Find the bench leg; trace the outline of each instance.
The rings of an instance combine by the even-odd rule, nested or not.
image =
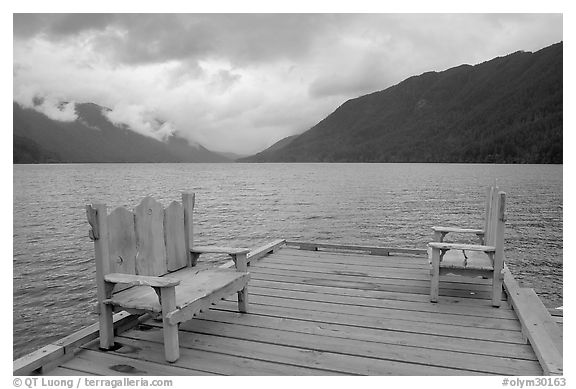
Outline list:
[[[99,311],[99,328],[100,348],[107,350],[111,348],[114,344],[114,337],[113,314],[113,306],[106,304],[100,304]]]
[[[164,341],[165,357],[168,362],[174,362],[179,359],[179,349],[178,328],[178,324],[170,324],[166,316],[170,312],[176,309],[175,292],[175,287],[169,287],[167,288],[161,288],[161,295],[162,315],[163,323],[163,333]]]
[[[242,289],[242,290],[238,292],[238,310],[243,313],[247,313],[248,311],[248,288],[247,286]]]
[[[234,262],[237,270],[243,272],[248,272],[248,268],[247,253],[240,253],[238,254],[233,254],[231,255]],[[245,286],[242,290],[238,292],[238,310],[243,313],[248,313],[248,286]]]
[[[438,301],[439,289],[439,279],[440,257],[440,250],[434,248],[432,249],[431,278],[430,300],[435,303]]]
[[[502,276],[500,273],[499,275],[497,271],[494,271],[493,277],[492,294],[492,305],[495,307],[500,307],[501,303],[502,289]]]

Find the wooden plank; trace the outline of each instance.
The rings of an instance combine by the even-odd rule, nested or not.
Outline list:
[[[424,303],[429,305],[429,296],[421,294],[411,293],[394,292],[379,290],[369,290],[339,287],[333,287],[277,281],[264,279],[252,278],[249,285],[259,286],[276,289],[300,291],[326,294],[388,300],[392,300]],[[467,308],[476,309],[476,308],[492,310],[490,303],[485,300],[453,297],[447,297],[443,296],[442,299],[443,304],[438,305],[436,309],[463,309]],[[504,305],[495,314],[497,318],[501,311],[508,311],[512,309]]]
[[[434,312],[440,314],[459,315],[475,317],[496,318],[517,321],[517,315],[511,310],[494,310],[489,307],[483,308],[477,307],[440,304],[431,304],[428,302],[417,302],[370,298],[365,297],[341,295],[285,289],[271,288],[263,286],[256,281],[251,283],[251,292],[256,295],[280,297],[298,300],[302,300],[328,302],[345,305],[364,306],[379,308],[392,309],[420,312]]]
[[[251,250],[247,248],[230,247],[220,246],[194,246],[191,250],[192,253],[199,253],[197,254],[206,253],[210,253],[231,254],[229,255],[236,254],[246,254]]]
[[[383,255],[387,256],[393,253],[399,253],[419,255],[426,254],[426,250],[423,249],[409,248],[385,247],[373,246],[353,245],[319,242],[286,241],[287,246],[297,246],[303,250],[311,250],[316,251],[320,249],[356,251],[360,251],[368,253],[370,255]]]
[[[203,295],[198,298],[195,297],[193,301],[188,302],[177,311],[171,312],[166,316],[170,324],[175,324],[192,319],[193,316],[200,311],[208,308],[213,304],[224,298],[229,296],[234,293],[242,290],[247,284],[250,277],[248,273],[236,273],[236,277],[232,279],[228,278],[224,281],[219,283],[211,276],[211,288],[206,292],[202,291]],[[243,311],[246,312],[246,307],[244,306]]]
[[[453,227],[433,226],[432,229],[435,232],[444,232],[448,233],[451,232],[455,233],[476,234],[484,234],[484,230],[480,229],[475,229],[463,228]]]
[[[50,362],[54,361],[59,358],[64,356],[64,347],[50,344],[37,350],[18,359],[13,362],[13,375],[18,376],[28,375],[37,369]]]
[[[44,372],[40,375],[45,376],[86,376],[93,375],[86,372],[76,370],[67,368],[59,367],[57,367],[45,373]]]
[[[195,198],[195,193],[182,193],[182,203],[184,210],[184,224],[185,246],[185,251],[187,256],[188,262],[188,266],[192,267],[196,265],[195,258],[190,251],[190,249],[193,245],[194,238],[193,237],[193,213]]]
[[[385,255],[369,254],[365,251],[341,251],[319,250],[316,251],[312,250],[302,250],[294,246],[289,246],[287,244],[279,251],[288,253],[291,255],[305,256],[332,257],[364,258],[368,261],[372,261],[376,263],[381,260],[389,260],[391,256],[401,260],[411,261],[414,260],[421,260],[426,258],[426,253],[423,252],[424,249],[418,249],[418,254],[413,255],[408,253],[395,253],[391,252],[390,255]]]
[[[316,322],[302,319],[293,319],[281,316],[271,316],[261,315],[253,312],[249,315],[243,315],[230,311],[212,309],[198,316],[197,320],[204,320],[249,326],[259,328],[279,329],[286,331],[341,338],[352,339],[374,342],[380,344],[384,349],[386,344],[393,344],[431,349],[435,349],[459,352],[470,354],[476,354],[530,360],[537,360],[537,359],[530,345],[506,343],[474,339],[469,339],[429,334],[412,333],[406,332],[345,325],[326,322],[320,324]],[[188,330],[187,325],[180,330]]]
[[[163,338],[165,357],[168,362],[175,362],[179,357],[179,346],[178,327],[177,323],[172,323],[169,321],[168,314],[169,314],[177,309],[176,302],[175,287],[163,288],[161,290],[160,302],[162,307],[162,320]]]
[[[113,273],[136,274],[136,237],[134,221],[135,215],[121,206],[112,211],[108,217],[109,254],[110,262],[107,272]]]
[[[305,271],[313,273],[342,274],[363,276],[377,278],[396,278],[418,280],[430,280],[430,269],[410,269],[394,268],[372,267],[359,267],[351,265],[324,263],[320,264],[313,262],[304,262],[294,263],[278,262],[274,260],[268,260],[258,263],[259,268],[290,270]],[[486,279],[465,277],[454,277],[450,279],[445,279],[445,282],[454,282],[472,284],[482,284],[491,285],[491,281]]]
[[[440,242],[430,242],[428,245],[429,247],[439,249],[468,250],[473,251],[490,252],[494,252],[497,248],[494,246],[481,245],[463,244],[458,243]]]
[[[247,256],[248,261],[251,262],[251,261],[255,262],[268,254],[277,252],[282,247],[285,245],[285,239],[278,239],[250,251]]]
[[[90,234],[94,242],[97,295],[100,336],[100,344],[102,348],[108,348],[112,346],[114,341],[113,316],[112,307],[107,306],[104,301],[112,291],[109,288],[104,279],[104,275],[110,273],[109,236],[107,217],[107,206],[103,204],[86,205],[87,219],[92,228]]]
[[[360,271],[364,270],[369,271],[372,269],[377,269],[381,272],[396,271],[412,272],[418,274],[429,274],[430,265],[426,262],[418,263],[397,262],[391,261],[379,261],[376,263],[363,262],[363,258],[359,258],[351,260],[337,257],[330,258],[310,257],[301,257],[289,255],[280,252],[276,254],[272,254],[261,261],[262,263],[279,264],[288,264],[300,266],[308,265],[317,267],[330,266],[352,267]]]
[[[342,373],[320,370],[309,366],[304,367],[280,364],[262,360],[247,358],[241,358],[223,353],[200,350],[182,347],[180,359],[174,363],[169,365],[187,369],[191,369],[208,374],[239,376],[267,376],[290,375],[296,376],[331,375],[342,375]],[[119,350],[106,353],[106,355],[116,355],[128,357],[139,360],[162,364],[166,364],[163,357],[161,344],[138,338],[139,333],[132,334],[133,338],[125,337],[120,338],[119,341],[122,346]],[[159,328],[151,327],[149,331],[159,332]],[[91,345],[92,350],[97,346]]]
[[[322,324],[327,323],[338,324],[355,327],[381,329],[408,333],[437,335],[457,338],[470,339],[519,344],[525,344],[525,340],[520,331],[514,331],[484,328],[465,327],[456,325],[450,325],[435,323],[426,323],[402,320],[385,317],[376,318],[368,316],[360,316],[351,314],[320,311],[313,312],[296,308],[259,304],[252,301],[251,308],[251,314],[279,317],[310,321]],[[232,301],[222,301],[211,309],[217,310],[236,311],[236,303]]]
[[[184,209],[178,202],[174,201],[165,209],[164,216],[164,224],[167,271],[175,271],[188,265],[188,257],[186,249],[185,237]]]
[[[332,303],[316,301],[300,300],[271,296],[267,296],[252,294],[251,301],[256,304],[280,306],[292,308],[297,308],[313,312],[318,312],[318,311],[379,318],[384,317],[392,319],[432,324],[433,323],[439,324],[456,325],[465,327],[498,329],[512,331],[521,331],[520,325],[517,321],[504,319],[468,316],[430,312],[403,311],[403,310],[362,306],[345,305],[337,303]]]
[[[498,203],[499,197],[499,188],[494,186],[490,190],[490,201],[487,214],[488,215],[486,224],[485,233],[485,244],[491,245],[495,243],[496,239],[496,234],[498,213],[499,209]]]
[[[53,342],[54,345],[63,347],[65,354],[69,354],[79,347],[99,337],[99,323],[95,323],[78,331],[77,331],[70,335],[57,341]],[[113,324],[116,334],[120,334],[124,330],[138,323],[138,317],[127,312],[123,311],[113,315]]]
[[[429,268],[428,259],[423,257],[413,257],[391,256],[387,257],[379,256],[370,256],[363,254],[353,253],[355,254],[347,253],[295,250],[288,247],[283,247],[276,253],[268,255],[265,260],[291,261],[294,263],[308,262],[321,263],[337,263],[357,266],[384,267],[384,268],[393,267],[404,268],[409,269],[413,268],[418,269]]]
[[[108,282],[113,283],[118,283],[127,284],[131,286],[143,285],[146,286],[163,288],[166,287],[171,287],[180,284],[180,280],[174,278],[169,276],[162,277],[137,275],[131,274],[112,273],[105,275],[104,279]]]
[[[216,336],[182,331],[180,335],[181,348],[216,352],[242,358],[258,359],[264,361],[303,367],[313,366],[318,369],[357,375],[412,375],[416,373],[424,375],[446,375],[479,374],[479,373],[455,369],[413,364],[388,360],[384,363],[380,359],[313,350],[314,345],[304,348],[280,345],[220,336]],[[125,335],[135,339],[140,339],[155,342],[161,342],[161,333],[157,331],[132,331]]]
[[[399,283],[393,280],[406,280],[411,285],[429,286],[430,274],[430,270],[418,269],[389,269],[347,266],[336,264],[319,265],[315,263],[302,263],[301,265],[288,263],[278,263],[266,260],[251,269],[263,273],[288,274],[288,272],[301,273],[305,272],[311,276],[327,277],[327,279],[333,279],[337,277],[342,280],[351,279],[350,277],[363,277],[365,281],[369,279],[374,281],[388,283]],[[490,290],[491,282],[485,279],[477,277],[468,277],[452,276],[448,275],[442,278],[443,282],[449,282],[455,284],[450,286],[458,289],[483,290]]]
[[[285,241],[284,239],[279,239],[266,244],[250,251],[247,255],[247,259],[248,263],[255,262],[268,255],[268,254],[276,252],[281,247],[284,245]],[[231,260],[219,266],[219,268],[229,268],[234,266],[234,261]]]
[[[370,341],[312,334],[301,332],[297,333],[281,329],[259,328],[227,323],[196,320],[181,324],[183,330],[197,333],[253,341],[306,349],[311,347],[316,351],[380,359],[384,361],[396,361],[436,367],[461,369],[473,372],[495,374],[520,375],[537,375],[541,373],[540,366],[537,361],[531,361],[442,350],[409,346],[391,343],[384,345]]]
[[[79,347],[86,343],[98,338],[99,334],[99,324],[96,323],[77,331],[66,337],[56,341],[36,351],[26,355],[14,361],[14,375],[27,375],[40,368],[46,368],[46,372],[50,370],[50,366],[55,366],[59,360],[65,359]],[[138,321],[137,317],[126,312],[119,312],[113,316],[113,327],[118,335],[132,325],[136,325]]]
[[[169,364],[156,363],[127,357],[122,355],[106,352],[84,349],[79,352],[73,359],[63,364],[62,367],[76,370],[82,372],[81,375],[128,376],[200,376],[215,375],[210,373],[189,368],[183,368]]]
[[[210,301],[222,298],[220,289],[227,289],[231,284],[242,289],[241,284],[246,283],[249,278],[249,274],[224,269],[202,270],[197,270],[188,267],[169,274],[170,279],[180,280],[180,284],[176,288],[176,305],[180,308],[185,307],[198,301],[200,305],[204,305],[204,301]],[[136,286],[113,295],[109,303],[120,306],[124,308],[139,309],[155,312],[161,312],[161,307],[158,297],[152,288],[144,286]],[[176,315],[175,317],[182,317],[189,314],[183,312]],[[174,320],[170,314],[170,321]],[[234,290],[228,293],[233,293],[238,290]]]
[[[507,267],[504,270],[504,284],[512,304],[518,316],[521,323],[523,332],[532,346],[546,375],[563,375],[563,358],[562,339],[560,330],[551,317],[548,311],[544,306],[532,288],[519,288]]]
[[[136,266],[137,274],[141,275],[158,276],[167,273],[166,254],[164,239],[164,211],[162,205],[150,197],[145,197],[134,210],[138,253],[136,257]]]
[[[270,269],[263,267],[252,267],[251,272],[255,277],[264,278],[272,275],[276,276],[280,275],[293,277],[301,280],[305,283],[313,283],[320,280],[324,281],[328,281],[327,286],[332,282],[336,285],[345,282],[357,282],[366,284],[387,285],[396,285],[408,288],[414,287],[414,290],[421,289],[426,289],[426,293],[428,293],[430,285],[429,281],[425,280],[416,280],[401,278],[380,277],[382,278],[342,273],[341,274],[319,273],[312,273],[304,271],[276,269]],[[453,282],[446,286],[445,289],[456,290],[462,290],[464,294],[484,292],[491,294],[491,288],[487,285],[471,283],[466,284]]]
[[[382,282],[382,280],[376,283],[374,279],[360,280],[356,280],[348,278],[344,279],[326,279],[318,277],[312,277],[305,275],[290,275],[260,272],[256,272],[255,269],[251,269],[251,279],[265,280],[321,286],[340,288],[356,289],[374,291],[380,291],[428,295],[430,290],[429,285],[406,285],[397,279],[395,282]],[[480,290],[472,291],[460,289],[452,289],[448,287],[443,288],[443,296],[440,296],[440,302],[444,298],[451,300],[454,298],[464,298],[474,300],[490,298],[491,294],[490,291]],[[484,304],[484,301],[479,301],[479,304]]]
[[[349,263],[335,263],[327,261],[318,261],[315,259],[293,261],[288,258],[279,257],[275,255],[258,264],[259,267],[268,268],[303,270],[316,272],[329,273],[333,270],[350,274],[354,274],[375,277],[430,280],[430,265],[412,266],[408,268],[401,266],[377,266],[361,265]],[[444,278],[442,282],[457,282],[461,284],[481,284],[492,285],[492,280],[480,278],[488,273],[485,271],[479,271],[477,277],[468,269],[467,277]],[[457,273],[452,270],[447,270],[441,269],[440,276],[447,274]],[[446,255],[443,262],[444,266],[446,265]],[[487,255],[485,260],[489,261]],[[474,264],[471,260],[469,264]]]

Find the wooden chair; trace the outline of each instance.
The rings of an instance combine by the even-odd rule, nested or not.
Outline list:
[[[505,222],[505,207],[506,193],[498,191],[498,188],[491,188],[488,202],[486,219],[488,222],[482,234],[478,231],[473,231],[483,238],[482,245],[477,245],[443,242],[442,237],[438,229],[434,229],[436,241],[428,244],[430,254],[431,270],[431,287],[430,296],[432,302],[438,302],[439,286],[439,276],[446,274],[466,275],[475,277],[480,276],[492,278],[492,305],[499,308],[501,299],[504,262],[503,248],[504,244]],[[447,255],[450,250],[454,251]]]
[[[492,186],[487,189],[487,191],[484,220],[484,225],[482,229],[476,229],[453,227],[448,227],[436,226],[432,227],[434,234],[434,241],[442,242],[448,233],[469,234],[474,234],[478,236],[480,245],[485,244],[485,234],[488,227],[492,222],[491,218],[496,214],[492,211],[493,207],[494,193],[498,191],[498,187]]]
[[[248,312],[248,292],[247,285],[250,277],[247,271],[247,249],[206,246],[198,248],[193,247],[193,222],[194,194],[182,193],[182,203],[174,201],[165,209],[151,197],[147,197],[131,212],[122,207],[114,209],[109,215],[105,204],[86,205],[88,222],[91,226],[90,236],[95,246],[96,275],[101,349],[110,349],[114,344],[114,337],[112,317],[114,307],[135,313],[150,313],[161,316],[163,323],[165,357],[168,362],[175,362],[179,357],[178,324],[191,319],[194,315],[233,293],[238,292],[238,307],[240,312]],[[194,266],[199,255],[205,252],[228,253],[235,262],[236,269],[220,269],[196,270]]]

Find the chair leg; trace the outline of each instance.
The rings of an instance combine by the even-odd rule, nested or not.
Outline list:
[[[248,288],[247,286],[242,289],[242,290],[238,292],[238,310],[242,313],[247,313],[248,311]]]
[[[114,338],[113,315],[113,306],[106,304],[100,304],[99,320],[100,342],[100,348],[107,350],[111,348],[114,344]]]
[[[439,291],[439,278],[440,256],[440,250],[433,247],[432,252],[431,275],[431,281],[430,298],[431,302],[435,303],[438,301]]]
[[[165,357],[168,362],[174,362],[179,359],[179,349],[178,328],[178,324],[171,324],[167,319],[166,315],[176,309],[175,290],[174,286],[167,288],[161,288],[161,295],[162,315],[163,323],[163,333],[164,341]]]
[[[502,279],[502,275],[498,273],[500,272],[494,271],[493,275],[492,296],[492,305],[495,307],[500,307],[501,303],[502,289],[503,280]]]

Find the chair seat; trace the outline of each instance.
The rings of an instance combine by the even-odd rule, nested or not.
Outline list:
[[[468,270],[493,271],[493,264],[488,255],[485,252],[458,250],[449,250],[444,255],[440,264],[440,268],[447,269],[463,269]],[[431,264],[431,248],[428,249],[429,261]]]
[[[198,270],[188,267],[171,273],[167,274],[168,277],[180,280],[180,284],[175,286],[176,304],[176,309],[182,309],[202,299],[204,299],[234,284],[240,285],[235,289],[239,290],[248,283],[249,277],[249,273],[240,272],[230,269],[222,269]],[[159,298],[153,288],[146,286],[135,286],[114,294],[110,299],[105,300],[105,303],[114,305],[129,309],[143,310],[160,313],[161,309]]]

